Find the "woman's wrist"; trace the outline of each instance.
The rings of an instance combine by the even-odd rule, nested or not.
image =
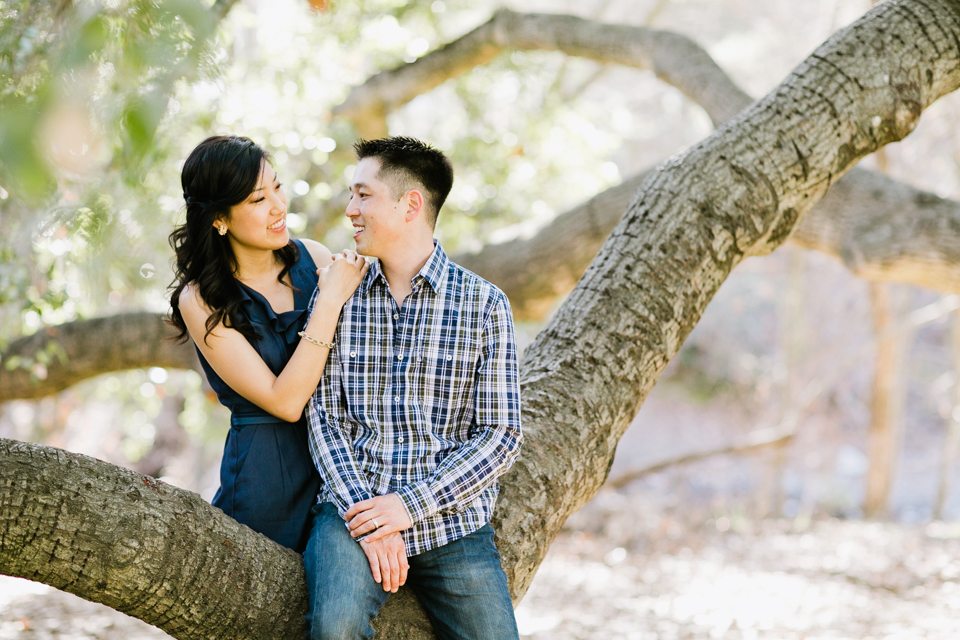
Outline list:
[[[321,308],[339,313],[346,301],[338,297],[331,292],[326,291],[321,287],[318,292],[314,307],[315,310]]]
[[[311,335],[319,339],[326,341],[331,340],[336,330],[336,327],[342,306],[318,296],[304,330]]]

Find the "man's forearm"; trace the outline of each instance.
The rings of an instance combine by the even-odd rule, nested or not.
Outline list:
[[[308,441],[310,450],[319,473],[334,495],[339,513],[342,517],[353,504],[374,497],[367,485],[366,479],[354,455],[352,443],[345,436],[339,423],[329,418],[326,412],[311,403],[308,407],[309,436]]]
[[[482,427],[479,432],[455,453],[447,457],[428,478],[402,487],[397,492],[407,509],[413,522],[418,522],[440,511],[461,508],[470,503],[485,489],[510,468],[518,455],[522,442],[522,434],[519,429],[498,425]]]

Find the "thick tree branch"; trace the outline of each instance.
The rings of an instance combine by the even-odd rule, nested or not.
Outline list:
[[[854,168],[837,182],[797,228],[790,240],[796,245],[838,257],[854,273],[871,279],[912,284],[937,290],[960,293],[960,202],[935,196],[871,171]],[[542,319],[560,295],[569,293],[620,219],[635,192],[653,172],[649,171],[629,179],[556,217],[533,237],[484,246],[478,253],[454,255],[453,260],[498,285],[509,296],[516,318],[532,320]]]
[[[363,137],[381,137],[387,134],[386,119],[387,114],[446,81],[492,60],[504,50],[554,50],[604,63],[611,63],[651,70],[660,78],[678,88],[708,111],[716,124],[730,119],[752,101],[722,72],[710,56],[692,40],[679,34],[640,27],[604,24],[571,16],[546,14],[521,14],[501,9],[489,21],[457,40],[411,63],[392,70],[379,73],[351,91],[346,100],[333,113],[353,120]]]
[[[304,636],[304,616],[308,607],[301,556],[236,522],[196,494],[91,457],[41,445],[0,439],[0,573],[47,584],[138,618],[184,640],[301,640]],[[389,601],[375,625],[379,638],[433,638],[432,629],[414,595],[405,588]]]
[[[146,312],[134,312],[68,323],[44,329],[30,336],[15,341],[4,351],[0,360],[0,402],[16,399],[38,398],[61,391],[78,382],[107,372],[146,367],[161,367],[178,369],[199,368],[192,344],[181,345],[166,339],[175,333],[160,314]]]
[[[854,169],[835,184],[821,202],[799,226],[791,239],[794,244],[837,256],[854,273],[870,279],[912,284],[946,292],[960,293],[960,203],[939,197],[890,179],[876,172]]]
[[[378,74],[354,90],[336,112],[353,119],[362,130],[365,122],[384,134],[386,114],[439,84],[493,58],[503,49],[554,49],[595,60],[654,70],[661,79],[681,89],[708,112],[714,123],[725,123],[752,101],[696,43],[681,35],[648,29],[603,24],[568,16],[525,14],[501,11],[485,24],[452,43],[412,63]],[[797,231],[793,239],[798,245],[839,257],[854,273],[875,279],[902,282],[945,291],[960,292],[960,204],[908,186],[874,172],[856,169],[839,181]],[[485,247],[477,253],[454,256],[454,260],[500,286],[510,298],[517,318],[534,320],[543,318],[558,297],[570,291],[620,218],[631,198],[650,172],[641,173],[560,215],[533,237]]]
[[[0,572],[41,582],[103,604],[155,625],[178,639],[302,638],[307,594],[301,557],[233,520],[198,496],[153,479],[89,457],[39,445],[0,439]]]
[[[912,131],[922,110],[960,84],[960,3],[946,0],[891,0],[875,7],[864,18],[833,36],[769,94],[689,151],[662,165],[645,183],[610,237],[555,317],[525,353],[522,368],[523,421],[528,438],[523,455],[503,488],[497,515],[501,548],[515,595],[523,595],[552,540],[568,516],[588,500],[602,484],[620,438],[670,359],[675,355],[725,278],[746,256],[764,254],[781,244],[836,180],[864,156]]]

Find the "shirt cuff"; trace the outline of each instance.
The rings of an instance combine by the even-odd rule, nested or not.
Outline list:
[[[437,513],[440,507],[436,497],[431,491],[427,482],[420,481],[401,487],[397,492],[406,509],[412,523],[415,524]]]

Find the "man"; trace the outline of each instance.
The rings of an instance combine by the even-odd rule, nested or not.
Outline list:
[[[346,303],[324,375],[308,408],[311,453],[324,481],[304,558],[309,593],[311,638],[327,640],[374,637],[370,623],[391,593],[408,580],[429,615],[439,638],[447,639],[501,640],[518,637],[511,600],[489,522],[498,492],[497,478],[513,464],[521,445],[519,387],[512,316],[507,298],[496,287],[449,261],[433,234],[436,218],[453,184],[453,167],[441,152],[412,138],[396,137],[356,143],[357,166],[352,178],[346,214],[353,224],[358,253],[376,258],[354,296]]]

